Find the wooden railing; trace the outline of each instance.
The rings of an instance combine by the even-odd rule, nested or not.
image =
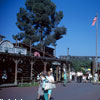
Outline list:
[[[18,80],[18,84],[31,83],[36,83],[37,82],[37,78],[35,77],[32,78],[32,79],[29,77],[22,77]]]

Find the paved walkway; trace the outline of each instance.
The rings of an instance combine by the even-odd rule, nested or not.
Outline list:
[[[94,85],[90,83],[68,83],[66,87],[63,87],[62,84],[58,84],[56,88],[56,89],[53,90],[52,96],[54,99],[55,100],[100,100],[100,85]],[[36,100],[38,87],[12,87],[8,88],[1,88],[0,91],[0,99],[6,100],[10,99],[11,100],[22,100],[20,99],[25,100]]]

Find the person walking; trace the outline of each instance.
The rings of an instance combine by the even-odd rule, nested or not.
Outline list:
[[[80,72],[78,70],[77,75],[77,81],[79,84],[80,81],[80,77],[79,79],[80,75]]]
[[[93,74],[89,73],[88,77],[90,84],[92,80],[92,75]]]
[[[72,82],[72,72],[70,70],[69,75],[69,81]]]
[[[45,78],[44,74],[40,73],[37,77],[37,81],[38,80],[40,84],[38,89],[38,93],[37,100],[40,100],[42,97],[42,100],[44,96],[44,92],[42,88],[43,82]]]
[[[48,83],[54,83],[54,78],[51,72],[49,70],[48,72],[46,78],[48,81]],[[50,100],[52,92],[52,89],[49,89],[48,92],[48,100]]]
[[[97,83],[98,81],[98,76],[97,71],[94,75],[94,83]]]
[[[80,71],[80,77],[79,75],[80,79],[80,84],[82,81],[83,77],[83,73],[84,72]]]
[[[48,71],[47,75],[46,75],[44,80],[43,81],[42,90],[43,88],[44,94],[44,99],[46,100],[50,100],[51,95],[52,91],[51,87],[49,83],[54,83],[54,79],[53,74],[52,76],[50,71]]]
[[[47,80],[45,76],[45,80],[44,78],[42,88],[44,92],[44,100],[49,100],[48,97],[48,90],[45,90],[45,86],[48,81]]]
[[[64,86],[66,86],[67,82],[67,73],[65,68],[63,68],[64,74]]]
[[[72,71],[72,81],[75,81],[75,75],[76,75],[74,71]]]

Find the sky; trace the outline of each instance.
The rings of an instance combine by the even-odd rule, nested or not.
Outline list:
[[[67,34],[61,39],[57,41],[56,52],[57,57],[61,56],[62,55],[67,55],[67,48],[69,48],[69,54],[73,56],[95,56],[96,54],[96,25],[94,26],[92,26],[92,22],[97,12],[98,14],[98,56],[100,56],[100,27],[99,29],[100,21],[100,0],[52,0],[56,5],[56,10],[59,11],[63,11],[64,16],[59,26],[65,26],[67,29]],[[15,42],[12,37],[13,34],[16,34],[21,31],[17,28],[16,24],[17,20],[17,16],[16,16],[19,11],[20,7],[25,7],[25,0],[0,0],[0,34],[5,36],[6,38],[4,39],[11,41],[11,42]]]

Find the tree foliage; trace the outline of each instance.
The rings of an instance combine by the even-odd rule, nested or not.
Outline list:
[[[32,44],[40,45],[41,40],[42,42],[42,44],[45,45],[55,44],[57,40],[61,39],[62,38],[65,33],[66,35],[66,28],[64,26],[60,27],[58,25],[62,19],[63,17],[63,12],[61,11],[57,12],[56,9],[56,5],[50,0],[26,0],[25,4],[25,8],[20,8],[20,10],[17,14],[17,22],[16,24],[21,31],[22,32],[20,33],[25,35],[20,39],[24,41],[23,42],[29,43],[30,39],[32,42]],[[15,36],[17,35],[13,36],[13,37],[17,37]]]
[[[83,58],[77,59],[78,58],[73,58],[70,60],[72,63],[73,68],[74,66],[75,71],[79,71],[84,69],[82,68],[90,68],[91,67],[91,63],[92,61],[88,59]]]

